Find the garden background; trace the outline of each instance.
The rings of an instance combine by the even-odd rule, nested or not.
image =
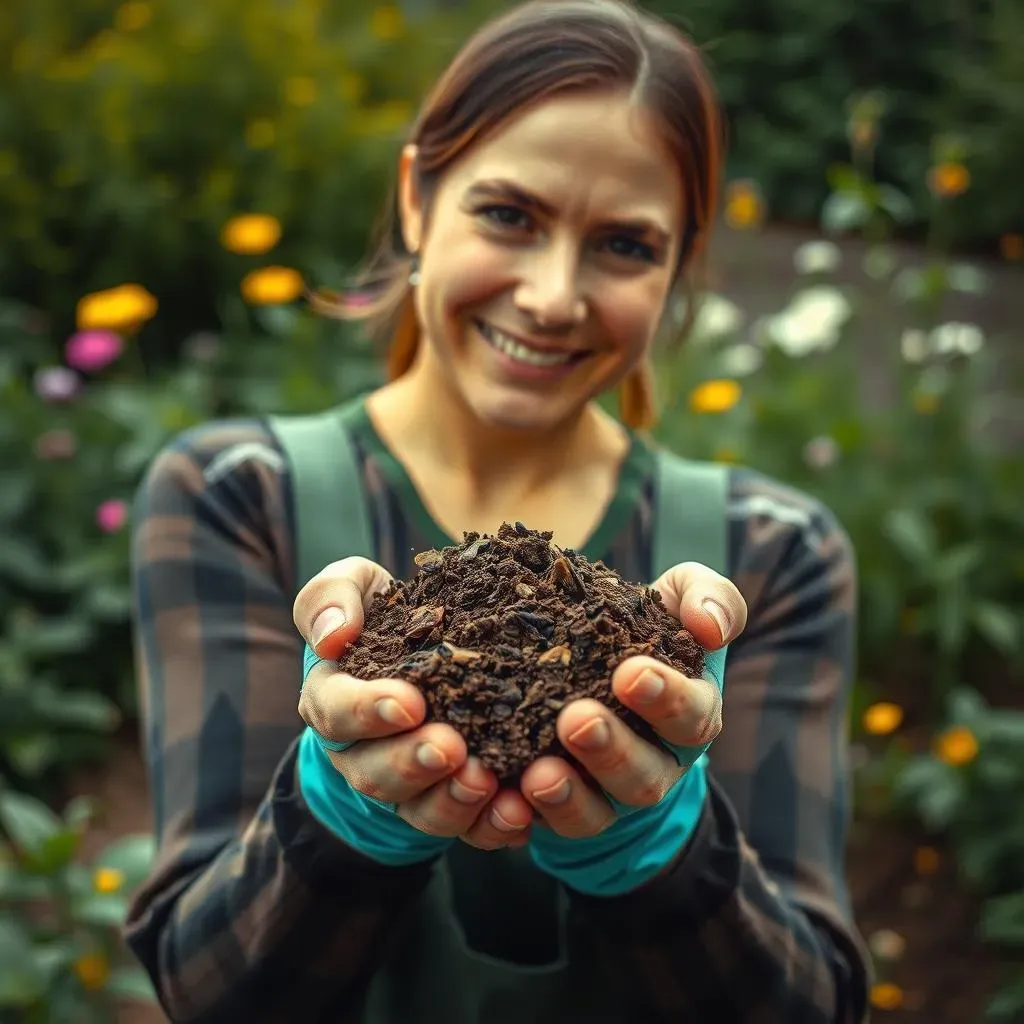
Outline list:
[[[651,0],[706,47],[730,117],[732,142],[725,207],[694,334],[681,356],[660,358],[664,441],[686,454],[751,464],[820,495],[838,514],[857,546],[862,590],[858,680],[850,724],[857,784],[849,863],[859,922],[875,956],[874,1017],[895,1022],[1024,1021],[1024,465],[1020,459],[1024,254],[1024,7],[1016,0],[778,0]],[[129,502],[148,461],[178,431],[215,416],[320,408],[374,384],[381,369],[358,335],[308,313],[303,290],[336,287],[361,257],[415,102],[469,30],[502,5],[496,0],[407,0],[401,7],[340,0],[5,0],[0,31],[0,1022],[161,1020],[116,936],[127,898],[151,856],[144,782],[139,768],[127,566]]]

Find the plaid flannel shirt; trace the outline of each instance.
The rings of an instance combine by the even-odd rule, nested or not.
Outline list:
[[[396,868],[377,864],[348,848],[311,816],[297,787],[295,749],[303,724],[297,714],[302,644],[291,617],[297,575],[292,541],[293,497],[287,466],[271,432],[258,420],[212,423],[183,435],[157,457],[137,495],[133,529],[135,634],[146,752],[159,848],[158,862],[130,908],[126,939],[153,979],[164,1009],[174,1022],[357,1022],[360,999],[404,914],[429,881],[430,864]],[[821,503],[750,470],[732,469],[729,502],[729,574],[749,605],[748,626],[729,648],[722,733],[710,751],[710,794],[696,837],[668,871],[639,891],[604,900],[569,892],[570,913],[598,938],[604,967],[628,983],[641,1019],[671,1023],[704,1020],[742,1024],[857,1024],[867,1017],[868,962],[853,920],[843,875],[847,823],[846,704],[852,674],[856,580],[849,539]],[[398,578],[413,574],[413,553],[431,546],[370,445],[355,437],[381,563]],[[628,579],[646,581],[653,509],[649,479],[603,560]]]

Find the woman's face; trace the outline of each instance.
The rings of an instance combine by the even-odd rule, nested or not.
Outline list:
[[[500,429],[548,430],[580,410],[588,400],[619,383],[644,356],[656,332],[673,280],[681,239],[683,188],[675,165],[646,113],[618,94],[583,94],[552,99],[508,123],[499,133],[473,148],[441,178],[426,218],[410,174],[415,151],[410,147],[403,156],[400,193],[406,245],[420,254],[420,284],[416,293],[417,311],[427,342],[418,371],[439,374],[481,420]]]

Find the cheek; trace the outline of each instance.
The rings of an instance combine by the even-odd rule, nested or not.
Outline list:
[[[609,339],[618,351],[636,357],[646,351],[658,328],[664,306],[666,289],[662,286],[655,286],[633,282],[623,282],[618,286],[607,286],[602,290],[600,302],[600,320]]]
[[[440,237],[433,240],[439,256],[435,271],[431,275],[430,287],[438,299],[438,313],[446,319],[456,317],[475,306],[482,305],[509,286],[513,268],[512,261],[508,253],[478,237],[461,235],[445,239]]]

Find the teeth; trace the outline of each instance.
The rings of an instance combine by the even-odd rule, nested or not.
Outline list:
[[[531,349],[487,324],[480,322],[478,326],[486,340],[501,352],[518,361],[532,366],[547,367],[566,364],[573,359],[573,353],[542,353]]]

